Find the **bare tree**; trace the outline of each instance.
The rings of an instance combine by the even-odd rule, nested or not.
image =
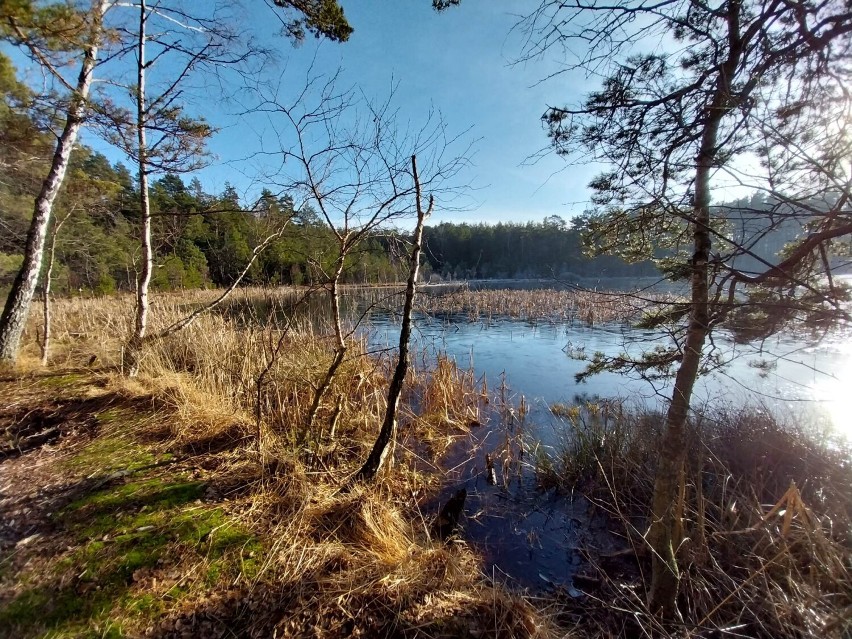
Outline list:
[[[392,454],[397,428],[397,411],[403,385],[409,366],[409,345],[413,320],[413,310],[419,272],[425,222],[431,213],[434,206],[434,198],[430,196],[427,208],[423,208],[422,195],[415,155],[411,157],[411,166],[415,189],[414,197],[416,202],[417,220],[413,236],[409,259],[409,274],[407,280],[399,339],[399,349],[397,363],[388,391],[386,411],[381,428],[370,454],[362,467],[355,476],[356,481],[368,481],[374,479],[384,465],[388,455]]]
[[[136,121],[138,176],[141,214],[142,266],[137,279],[136,292],[136,303],[133,332],[129,341],[123,366],[130,376],[134,376],[138,373],[143,339],[146,332],[149,306],[148,293],[153,267],[153,252],[151,232],[151,218],[148,177],[149,166],[147,139],[146,71],[150,62],[146,58],[147,24],[149,16],[145,0],[139,0],[139,18],[137,60],[137,87],[136,91],[137,117]]]
[[[215,132],[205,120],[189,118],[180,103],[186,94],[188,81],[198,73],[215,73],[225,68],[238,69],[251,60],[266,59],[269,54],[236,33],[237,16],[224,14],[217,5],[190,10],[187,4],[178,0],[149,4],[141,0],[130,7],[138,11],[136,26],[124,26],[121,31],[135,39],[136,86],[131,88],[135,103],[135,119],[129,110],[122,110],[105,97],[100,113],[102,124],[113,133],[108,137],[137,162],[141,218],[141,265],[137,280],[134,325],[125,354],[124,369],[132,376],[138,372],[139,360],[148,330],[149,288],[154,266],[154,249],[152,237],[152,215],[149,198],[149,176],[156,171],[174,173],[195,170],[205,163],[205,141]],[[293,16],[282,18],[285,34],[295,41],[303,40],[307,31],[337,41],[346,41],[351,30],[339,6],[332,0],[319,3],[286,0],[275,5],[291,9]],[[239,284],[262,250],[283,233],[283,225],[275,229],[256,247],[247,266],[227,290],[208,307],[198,311],[162,331],[154,338],[159,339],[191,324],[200,314],[218,306]],[[157,84],[158,92],[149,96],[149,74],[168,59],[169,68]]]
[[[264,154],[280,158],[281,170],[266,178],[289,193],[296,194],[315,207],[335,239],[336,249],[333,255],[319,256],[312,262],[322,279],[330,302],[334,335],[334,355],[331,363],[315,387],[312,401],[305,420],[304,434],[311,432],[325,396],[347,355],[349,339],[355,328],[346,329],[341,310],[341,288],[343,276],[359,246],[376,230],[412,215],[415,185],[411,172],[410,157],[417,155],[424,158],[426,170],[420,169],[422,187],[448,195],[459,191],[452,182],[467,161],[467,148],[456,154],[458,137],[448,138],[444,123],[432,113],[426,124],[415,131],[401,131],[396,124],[397,114],[391,110],[391,98],[380,104],[371,103],[351,90],[338,91],[336,75],[328,78],[310,77],[299,94],[286,101],[280,97],[280,86],[256,86],[262,102],[251,111],[267,115],[273,134],[264,136]]]
[[[190,13],[181,2],[156,2],[152,6],[142,0],[128,8],[136,11],[136,19],[116,28],[136,44],[127,48],[125,58],[132,52],[135,56],[136,84],[128,89],[133,98],[134,110],[124,108],[113,99],[114,90],[104,92],[99,105],[99,125],[107,138],[137,163],[141,221],[140,233],[142,253],[137,282],[133,329],[125,352],[124,367],[130,376],[138,374],[140,356],[148,329],[149,289],[154,267],[154,249],[152,235],[152,214],[149,195],[149,177],[154,172],[184,172],[198,169],[205,164],[205,142],[215,131],[205,120],[188,117],[182,104],[188,80],[197,72],[214,70],[222,66],[239,64],[255,53],[243,45],[214,8],[207,7],[200,14]],[[168,59],[169,69],[160,73],[154,94],[150,96],[149,75]]]

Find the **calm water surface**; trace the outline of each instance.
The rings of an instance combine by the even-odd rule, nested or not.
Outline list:
[[[542,492],[536,485],[529,452],[524,459],[516,442],[538,440],[544,447],[559,441],[564,426],[548,409],[555,403],[574,404],[586,398],[620,398],[632,405],[663,410],[671,393],[671,381],[650,382],[605,372],[578,384],[573,377],[587,365],[579,356],[599,351],[611,356],[626,352],[634,356],[665,342],[662,335],[615,324],[590,328],[579,324],[535,324],[507,319],[484,323],[467,321],[466,317],[434,317],[419,315],[414,339],[418,348],[434,354],[445,353],[463,367],[472,366],[478,378],[485,378],[492,393],[504,379],[516,407],[522,395],[530,409],[522,424],[515,419],[509,427],[497,417],[460,446],[451,465],[457,467],[441,497],[444,501],[462,486],[469,492],[462,535],[483,553],[486,573],[511,584],[537,591],[559,588],[571,595],[580,595],[572,579],[583,562],[583,555],[605,555],[621,548],[621,541],[607,530],[607,523],[579,496]],[[852,438],[852,346],[846,336],[834,336],[815,346],[790,335],[774,339],[758,347],[737,345],[723,335],[715,334],[715,345],[729,365],[699,380],[692,405],[732,407],[751,405],[773,412],[783,419],[834,425],[834,430]],[[370,341],[375,348],[396,346],[399,325],[387,314],[376,314],[371,317]],[[498,485],[490,485],[485,477],[484,451],[503,457],[507,446],[514,446],[515,466],[497,466]]]
[[[599,351],[611,356],[626,353],[636,356],[659,345],[667,345],[664,335],[617,325],[589,327],[578,324],[534,324],[506,319],[489,323],[469,322],[463,318],[419,316],[416,325],[415,340],[419,348],[448,354],[462,367],[472,366],[478,377],[486,376],[490,388],[495,388],[503,376],[518,401],[522,394],[531,408],[530,419],[546,434],[546,425],[551,422],[549,407],[555,403],[571,404],[580,396],[623,399],[629,403],[655,409],[663,408],[671,393],[671,380],[648,381],[612,373],[599,374],[582,383],[575,382],[574,376],[585,368],[586,362],[579,358],[584,353],[590,357]],[[760,345],[737,345],[719,332],[714,337],[715,348],[729,364],[699,380],[693,398],[693,405],[734,407],[748,404],[763,407],[785,418],[807,418],[832,421],[837,432],[852,436],[852,345],[847,335],[831,336],[816,346],[793,336],[776,337]],[[372,317],[372,344],[392,346],[396,343],[398,327],[386,314]]]

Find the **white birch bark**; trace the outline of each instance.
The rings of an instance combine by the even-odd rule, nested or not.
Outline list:
[[[132,377],[138,375],[143,342],[147,329],[149,305],[149,290],[153,267],[153,253],[151,231],[151,219],[148,182],[146,127],[146,106],[145,83],[146,60],[145,53],[147,10],[145,0],[140,0],[139,6],[140,11],[138,41],[137,82],[137,120],[138,168],[140,196],[142,260],[141,269],[137,280],[136,301],[133,333],[126,352],[125,368],[128,375]]]
[[[92,0],[92,32],[83,53],[83,58],[76,86],[70,102],[63,131],[58,138],[49,172],[34,203],[34,213],[27,237],[23,264],[13,283],[0,320],[0,363],[14,363],[18,354],[21,339],[29,314],[43,262],[46,240],[54,203],[66,176],[71,152],[86,116],[88,99],[101,43],[103,17],[109,5],[108,0]]]

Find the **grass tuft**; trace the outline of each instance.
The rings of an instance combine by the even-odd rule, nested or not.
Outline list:
[[[852,492],[852,450],[792,424],[781,423],[762,410],[746,409],[698,413],[689,421],[689,454],[683,469],[677,554],[682,570],[679,605],[685,624],[695,636],[714,636],[736,631],[740,637],[844,637],[852,630],[848,611],[852,609]],[[608,631],[659,634],[671,631],[648,613],[641,593],[647,591],[650,559],[644,536],[654,477],[654,462],[663,420],[663,415],[589,404],[556,411],[565,427],[565,438],[555,451],[539,450],[536,468],[540,483],[568,490],[579,489],[610,515],[612,526],[623,534],[638,564],[613,566],[613,558],[590,555],[596,568],[590,578],[598,603],[583,614],[593,614]]]

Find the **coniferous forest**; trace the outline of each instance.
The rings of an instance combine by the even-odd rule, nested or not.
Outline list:
[[[230,286],[249,262],[254,248],[280,221],[292,219],[282,236],[265,248],[241,282],[245,285],[305,285],[321,281],[318,269],[328,265],[335,237],[310,206],[295,212],[292,199],[264,190],[257,202],[243,202],[233,186],[218,194],[205,193],[197,179],[186,183],[180,175],[170,174],[153,181],[150,192],[156,259],[151,285],[156,290]],[[52,287],[59,293],[103,294],[134,290],[138,268],[138,192],[132,173],[122,164],[111,165],[103,155],[80,146],[71,157],[72,180],[60,195],[56,216],[62,223],[57,234]],[[637,277],[657,275],[653,262],[629,263],[614,255],[589,256],[583,246],[580,227],[574,228],[555,215],[539,223],[455,224],[447,222],[425,228],[422,278],[427,281],[505,278]],[[8,165],[0,167],[0,223],[5,231],[0,240],[0,287],[8,287],[20,266],[30,215],[29,204],[47,160],[46,156],[27,164],[26,172]],[[363,243],[348,259],[343,276],[343,282],[380,284],[403,281],[406,267],[401,254],[405,231],[380,231]],[[7,101],[7,118],[13,113]]]

